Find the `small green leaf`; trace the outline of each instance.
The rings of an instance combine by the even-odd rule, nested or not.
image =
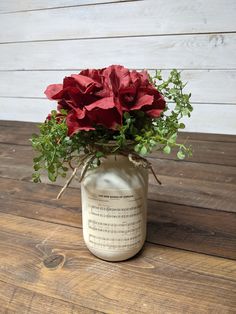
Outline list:
[[[39,173],[33,173],[32,176],[33,182],[37,183],[41,182],[40,176]]]
[[[48,166],[48,171],[52,173],[56,172],[55,171],[55,167],[54,164],[50,164],[49,168]]]
[[[50,172],[48,172],[48,177],[50,181],[55,182],[56,180],[56,175],[54,173]]]
[[[142,137],[138,135],[135,137],[135,141],[137,141],[137,142],[143,139],[142,138]]]
[[[154,140],[152,139],[148,142],[153,146],[154,146],[158,143]]]
[[[96,153],[96,157],[99,158],[103,157],[104,155],[104,153],[100,151],[97,151]]]
[[[130,118],[130,114],[127,112],[125,112],[124,115],[124,117],[126,120]]]
[[[33,167],[35,171],[38,171],[40,169],[40,165],[37,163],[35,163]]]
[[[36,157],[33,159],[34,163],[38,163],[42,158],[42,156],[37,156],[39,157]]]
[[[144,146],[143,145],[140,151],[141,156],[142,155],[146,155],[147,153],[147,148]]]
[[[181,149],[179,152],[178,150],[177,157],[181,160],[183,160],[185,157],[185,155],[183,151]]]
[[[187,116],[189,113],[189,112],[188,108],[184,108],[183,110],[182,108],[182,112],[183,116]]]
[[[141,149],[141,145],[139,144],[137,144],[137,146],[136,144],[134,148],[135,152],[139,153]]]
[[[174,144],[176,141],[177,137],[177,133],[174,133],[168,140],[168,141],[170,144]]]
[[[166,154],[170,154],[171,150],[171,147],[168,145],[167,145],[163,148],[163,152]]]
[[[64,109],[62,109],[60,110],[61,114],[66,115],[67,115],[67,111]]]

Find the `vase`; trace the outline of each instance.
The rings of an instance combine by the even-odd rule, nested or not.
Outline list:
[[[140,251],[145,241],[146,236],[147,214],[148,169],[138,166],[131,162],[127,156],[119,155],[109,155],[101,161],[101,165],[99,167],[87,170],[81,183],[82,210],[83,232],[84,241],[89,250],[96,256],[104,260],[111,261],[121,261],[132,257]]]

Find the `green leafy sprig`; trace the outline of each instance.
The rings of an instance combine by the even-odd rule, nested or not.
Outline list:
[[[31,141],[33,147],[38,154],[34,159],[34,171],[33,178],[34,182],[40,182],[41,173],[46,170],[49,180],[55,182],[58,176],[66,177],[67,172],[69,168],[75,169],[86,162],[88,168],[97,167],[100,163],[100,159],[111,153],[134,154],[142,156],[146,156],[151,153],[154,149],[161,151],[166,154],[170,154],[173,148],[178,148],[177,156],[180,160],[191,155],[191,148],[184,143],[177,143],[177,137],[178,131],[186,127],[180,120],[185,116],[191,117],[192,108],[190,101],[191,94],[183,94],[183,88],[187,85],[182,82],[180,74],[177,70],[172,70],[167,80],[164,80],[160,71],[156,71],[155,75],[150,79],[159,91],[165,98],[168,105],[160,118],[151,118],[142,111],[132,111],[123,113],[123,122],[118,130],[111,130],[101,126],[96,126],[96,130],[86,131],[81,131],[70,137],[67,136],[68,131],[66,120],[67,112],[63,110],[60,111],[60,120],[58,114],[55,110],[51,112],[50,118],[39,126],[39,134],[32,137]]]

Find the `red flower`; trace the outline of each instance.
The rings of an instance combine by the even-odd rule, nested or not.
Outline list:
[[[145,112],[149,115],[153,117],[159,117],[163,111],[165,107],[165,102],[164,98],[158,91],[150,82],[148,78],[148,73],[145,71],[139,72],[135,71],[130,71],[121,66],[111,66],[104,71],[109,72],[110,83],[113,89],[114,93],[118,98],[123,111],[141,110]]]
[[[68,113],[66,121],[68,126],[68,134],[72,135],[81,130],[90,130],[95,129],[96,125],[101,125],[109,129],[115,129],[122,124],[122,116],[125,111],[141,110],[151,117],[159,117],[165,107],[165,101],[163,97],[153,85],[149,81],[147,72],[143,72],[131,71],[119,65],[113,65],[106,68],[98,70],[94,69],[83,70],[78,74],[74,74],[69,77],[64,78],[63,84],[54,84],[47,87],[45,94],[49,99],[58,101],[58,110],[65,109]]]

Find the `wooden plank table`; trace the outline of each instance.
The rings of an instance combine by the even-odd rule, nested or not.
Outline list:
[[[60,188],[61,180],[55,185],[49,184],[45,176],[42,184],[32,184],[31,179],[33,153],[28,139],[37,128],[31,123],[0,121],[0,286],[0,313],[152,313],[236,313],[236,140],[236,136],[184,133],[180,137],[183,141],[187,136],[194,149],[194,157],[185,161],[177,161],[173,155],[163,156],[156,153],[149,156],[154,168],[162,182],[162,186],[158,186],[150,175],[148,214],[148,232],[147,241],[142,251],[135,257],[125,262],[111,263],[99,260],[90,253],[83,242],[81,224],[80,195],[78,183],[74,182],[60,201],[54,200]]]

